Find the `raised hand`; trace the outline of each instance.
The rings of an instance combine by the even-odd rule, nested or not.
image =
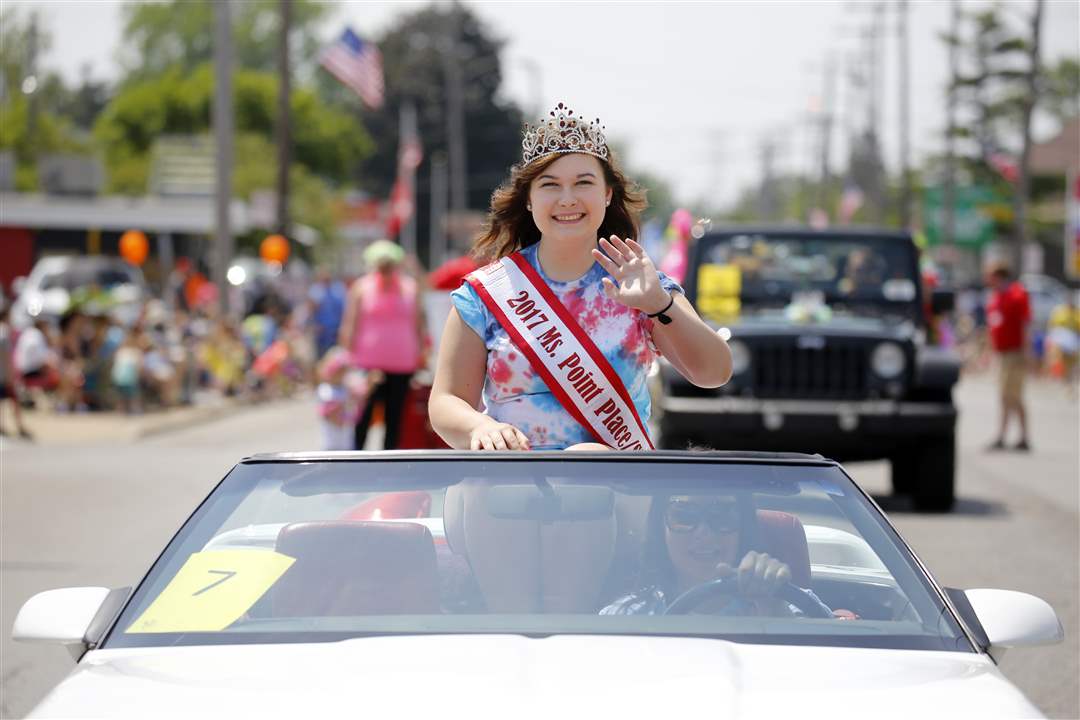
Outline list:
[[[599,243],[604,252],[597,249],[592,250],[593,257],[607,270],[617,283],[606,277],[602,281],[605,294],[609,297],[628,306],[651,314],[661,311],[670,301],[668,293],[662,287],[656,267],[640,245],[632,239],[623,240],[613,234],[610,238],[600,238]]]

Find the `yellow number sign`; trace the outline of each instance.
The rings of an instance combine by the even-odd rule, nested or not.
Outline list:
[[[741,267],[733,264],[704,264],[699,268],[698,279],[697,307],[701,313],[717,321],[728,321],[738,316],[741,309],[740,299],[741,285]]]
[[[296,559],[271,550],[207,550],[192,554],[163,591],[128,629],[127,633],[211,632],[223,630],[243,615],[284,573]]]

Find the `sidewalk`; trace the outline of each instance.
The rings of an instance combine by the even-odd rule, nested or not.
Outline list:
[[[149,411],[142,414],[126,414],[119,412],[99,412],[59,413],[47,410],[23,411],[24,423],[33,436],[32,442],[39,445],[80,445],[113,443],[127,444],[152,435],[192,426],[222,417],[254,404],[249,400],[207,394],[198,398],[194,405]],[[2,409],[3,428],[7,434],[0,440],[5,446],[9,443],[25,444],[29,442],[15,435],[15,425],[9,404],[5,403]]]

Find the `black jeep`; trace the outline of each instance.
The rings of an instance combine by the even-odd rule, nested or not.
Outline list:
[[[741,228],[708,233],[697,242],[691,253],[685,287],[688,298],[712,325],[730,327],[734,369],[732,380],[720,389],[700,389],[688,383],[665,362],[661,367],[663,389],[656,406],[662,448],[684,448],[689,443],[701,443],[717,449],[776,450],[818,453],[846,461],[884,459],[891,460],[894,492],[912,495],[917,509],[946,512],[954,502],[956,410],[951,391],[959,376],[959,360],[952,352],[927,344],[928,316],[951,310],[952,294],[937,290],[925,305],[917,249],[908,233],[873,230],[814,230],[795,228]]]

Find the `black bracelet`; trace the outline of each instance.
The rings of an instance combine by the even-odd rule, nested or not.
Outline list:
[[[662,324],[666,325],[672,323],[672,318],[665,313],[672,307],[674,300],[674,293],[669,293],[669,303],[661,310],[655,313],[647,314],[647,317],[652,318],[657,318]]]

